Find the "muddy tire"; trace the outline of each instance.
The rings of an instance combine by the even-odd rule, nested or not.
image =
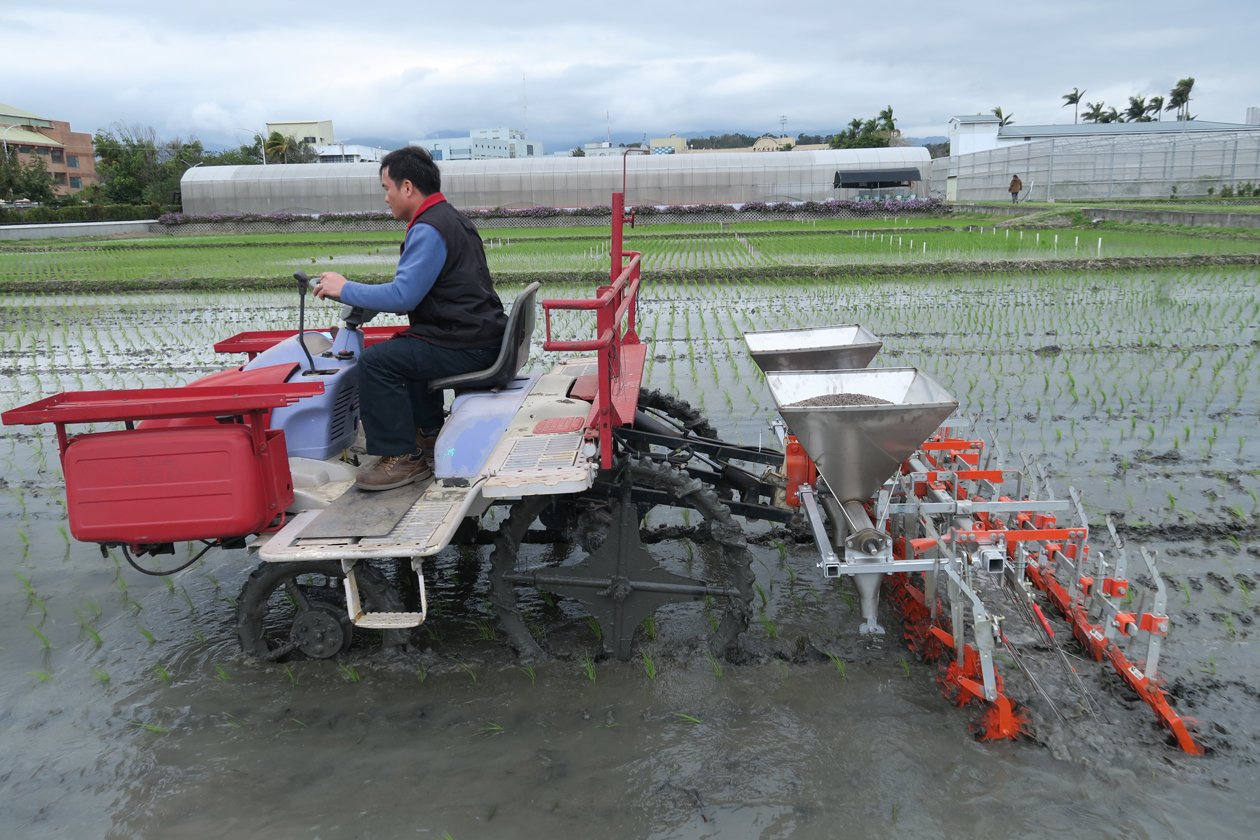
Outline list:
[[[716,439],[719,435],[708,419],[686,401],[667,393],[654,389],[641,389],[638,406],[641,410],[666,418],[682,433],[707,438]]]
[[[236,635],[244,652],[268,661],[291,661],[310,658],[294,640],[294,626],[300,616],[313,610],[335,643],[329,650],[313,654],[317,659],[344,655],[355,641],[356,631],[347,614],[341,563],[336,560],[285,563],[264,563],[254,570],[243,586],[237,601]],[[404,611],[402,598],[380,571],[363,562],[355,569],[361,595],[369,611]],[[406,635],[395,630],[383,633],[383,648],[392,648],[406,643]]]

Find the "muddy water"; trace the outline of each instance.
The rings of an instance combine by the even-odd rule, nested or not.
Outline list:
[[[704,652],[709,620],[702,604],[665,607],[638,645],[653,663],[607,661],[580,607],[526,593],[525,610],[554,656],[530,670],[519,668],[498,640],[484,640],[486,548],[449,549],[429,566],[439,611],[405,654],[358,651],[344,661],[267,665],[240,655],[231,636],[235,596],[253,564],[240,552],[218,552],[165,585],[67,539],[54,440],[46,429],[8,429],[0,448],[5,586],[0,587],[0,822],[11,837],[531,837],[1138,836],[1254,836],[1260,708],[1260,660],[1255,651],[1253,582],[1260,580],[1256,533],[1257,277],[1239,274],[1107,276],[718,287],[651,287],[644,292],[643,333],[653,340],[649,383],[701,404],[725,436],[751,443],[766,437],[773,402],[738,340],[738,331],[858,321],[885,339],[875,364],[920,366],[957,394],[965,413],[996,434],[1009,464],[1023,451],[1049,464],[1061,493],[1070,483],[1084,491],[1096,526],[1110,513],[1136,544],[1156,549],[1171,589],[1172,632],[1161,663],[1180,710],[1196,717],[1210,755],[1192,759],[1169,747],[1149,714],[1095,663],[1077,663],[1107,719],[1060,722],[1008,666],[1008,688],[1033,709],[1033,740],[979,744],[968,734],[968,715],[941,697],[930,670],[906,654],[887,613],[888,636],[874,644],[858,638],[853,588],[818,577],[811,548],[764,538],[752,545],[767,617],[745,634],[746,663],[714,663]],[[4,408],[61,390],[177,384],[225,365],[209,345],[239,330],[288,327],[296,306],[281,295],[166,295],[0,301]],[[667,540],[650,548],[674,572],[704,576],[717,570],[709,547]],[[1068,689],[1048,670],[1039,673],[1065,712],[1072,713]],[[558,560],[566,549],[526,545],[525,561]],[[648,524],[690,524],[658,510]],[[1045,664],[1030,640],[1026,653],[1038,668]]]

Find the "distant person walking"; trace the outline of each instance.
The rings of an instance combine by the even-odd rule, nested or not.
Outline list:
[[[1019,195],[1022,190],[1022,182],[1018,175],[1013,175],[1010,183],[1008,189],[1011,195],[1012,202],[1017,204]]]

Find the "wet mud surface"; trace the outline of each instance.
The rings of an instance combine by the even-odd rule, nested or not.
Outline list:
[[[634,661],[609,659],[580,604],[522,588],[523,613],[550,658],[522,665],[498,636],[487,601],[488,541],[447,549],[426,566],[432,617],[404,650],[384,651],[366,635],[344,660],[268,664],[241,654],[233,636],[236,594],[256,562],[241,551],[221,551],[163,583],[69,539],[52,429],[6,427],[0,444],[5,586],[1,587],[0,820],[8,837],[557,837],[1254,836],[1260,743],[1260,660],[1256,646],[1260,575],[1258,281],[1253,271],[879,281],[716,287],[667,283],[645,288],[639,331],[651,342],[646,382],[700,406],[724,438],[768,444],[773,403],[739,331],[859,322],[886,343],[873,365],[918,366],[958,397],[961,413],[995,435],[1008,467],[1025,454],[1047,466],[1055,492],[1083,491],[1097,549],[1110,552],[1104,516],[1128,542],[1136,599],[1154,583],[1139,576],[1138,546],[1156,552],[1173,622],[1159,667],[1178,711],[1193,717],[1207,756],[1191,757],[1172,747],[1150,711],[1107,666],[1089,661],[1051,610],[1045,610],[1090,699],[1086,701],[1042,635],[1020,619],[995,583],[990,599],[1019,655],[1050,700],[999,653],[1008,693],[1029,707],[1031,736],[1018,742],[976,742],[969,713],[941,696],[933,669],[905,650],[896,616],[883,605],[884,637],[860,637],[856,589],[821,577],[814,547],[759,523],[746,526],[760,593],[737,661],[714,661],[706,651],[715,605],[665,606],[638,633]],[[210,345],[241,330],[291,327],[297,303],[286,294],[174,294],[7,298],[0,305],[0,402],[7,408],[64,390],[177,385],[229,364]],[[645,543],[669,571],[705,580],[725,574],[697,516],[656,509],[647,517]],[[523,566],[575,561],[582,550],[535,533],[520,550]],[[535,351],[534,367],[551,365],[553,356]]]

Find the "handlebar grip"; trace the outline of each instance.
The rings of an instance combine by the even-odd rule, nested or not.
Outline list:
[[[293,273],[293,278],[299,281],[310,284],[314,282],[304,271],[299,270]]]

